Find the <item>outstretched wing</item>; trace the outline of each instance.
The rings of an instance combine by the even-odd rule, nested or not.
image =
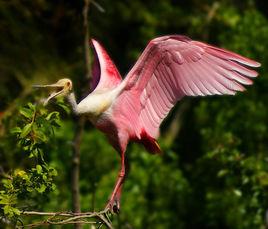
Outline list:
[[[116,86],[122,81],[122,79],[119,72],[111,59],[105,50],[100,44],[100,43],[93,39],[91,40],[92,44],[94,53],[94,58],[92,68],[92,76],[91,87],[91,91],[96,90],[102,90],[114,88]]]
[[[194,96],[219,95],[228,94],[233,95],[238,91],[244,91],[243,85],[249,85],[253,82],[249,79],[258,76],[257,72],[246,67],[260,67],[259,63],[229,51],[212,46],[207,44],[192,40],[184,36],[172,35],[157,38],[151,41],[146,48],[137,62],[126,77],[125,82],[125,92],[121,99],[124,101],[124,109],[132,110],[124,113],[131,119],[134,115],[138,116],[141,125],[135,128],[136,134],[144,130],[151,136],[155,138],[158,136],[159,126],[170,110],[178,100],[185,96]]]

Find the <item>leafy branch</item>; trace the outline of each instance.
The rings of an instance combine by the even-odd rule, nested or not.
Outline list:
[[[55,190],[54,178],[58,175],[56,169],[49,165],[45,159],[45,153],[47,145],[54,135],[54,129],[60,126],[59,112],[48,112],[45,108],[29,103],[28,105],[20,108],[15,127],[11,129],[11,137],[16,138],[19,150],[27,155],[29,161],[34,162],[32,167],[24,169],[18,169],[7,174],[1,169],[1,174],[2,179],[0,185],[0,219],[2,223],[13,225],[17,228],[35,228],[44,225],[61,225],[72,224],[76,225],[89,224],[93,224],[100,228],[104,226],[109,229],[113,228],[110,218],[111,214],[108,209],[98,212],[72,213],[74,212],[49,212],[27,211],[24,209],[29,209],[33,207],[33,202],[36,206],[44,200],[41,198],[47,198],[49,193]],[[47,217],[37,222],[24,225],[25,217],[30,216]]]
[[[44,156],[46,149],[46,145],[51,139],[54,133],[54,128],[59,127],[59,112],[53,112],[49,113],[46,109],[44,109],[30,103],[28,105],[20,108],[18,116],[13,116],[12,118],[16,119],[15,127],[11,128],[9,137],[14,147],[14,140],[17,144],[20,154],[22,153],[27,155],[28,159],[21,162],[25,164],[25,169],[19,168],[8,173],[2,171],[1,176],[2,177],[0,185],[0,214],[12,221],[17,221],[23,209],[27,208],[30,202],[36,205],[44,199],[48,197],[48,194],[56,189],[56,185],[54,183],[54,179],[57,175],[57,170],[45,162]]]

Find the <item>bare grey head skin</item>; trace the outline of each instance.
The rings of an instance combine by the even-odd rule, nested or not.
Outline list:
[[[52,90],[52,92],[49,96],[44,102],[44,105],[47,105],[50,101],[52,99],[61,96],[63,96],[67,98],[69,103],[71,104],[73,112],[76,113],[77,109],[77,105],[75,97],[73,91],[73,85],[71,80],[67,78],[65,78],[58,80],[56,83],[47,85],[33,85],[34,88],[48,88]]]

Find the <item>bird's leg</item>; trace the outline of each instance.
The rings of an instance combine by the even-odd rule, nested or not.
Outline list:
[[[118,175],[116,183],[106,208],[109,208],[112,212],[117,213],[119,213],[120,207],[120,201],[122,185],[128,171],[128,164],[125,155],[125,153],[122,153],[121,156],[121,169]]]
[[[124,180],[121,182],[121,184],[115,194],[114,200],[114,204],[113,211],[117,213],[119,213],[120,207],[121,192]],[[125,177],[124,178],[125,180]]]

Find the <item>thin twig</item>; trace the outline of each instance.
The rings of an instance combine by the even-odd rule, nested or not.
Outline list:
[[[97,2],[93,0],[91,0],[92,4],[102,13],[105,13],[105,9]]]
[[[165,144],[170,147],[173,143],[175,139],[178,135],[181,129],[182,125],[183,118],[185,114],[185,112],[189,109],[190,105],[191,105],[189,100],[184,100],[181,104],[176,111],[174,116],[172,119],[172,120],[167,128],[163,134],[163,139],[165,139]]]
[[[91,72],[90,59],[90,55],[89,48],[90,50],[89,43],[89,30],[88,17],[88,13],[90,4],[90,0],[84,0],[83,16],[84,36],[84,47],[85,65],[86,70],[85,73],[86,73],[85,76],[86,79],[89,80],[91,79]]]
[[[205,28],[202,36],[203,40],[208,40],[209,36],[209,31],[208,27],[216,16],[217,16],[217,12],[220,7],[220,3],[216,1],[211,5],[212,6],[206,7],[207,15],[203,26],[207,27],[206,28],[206,30]]]

